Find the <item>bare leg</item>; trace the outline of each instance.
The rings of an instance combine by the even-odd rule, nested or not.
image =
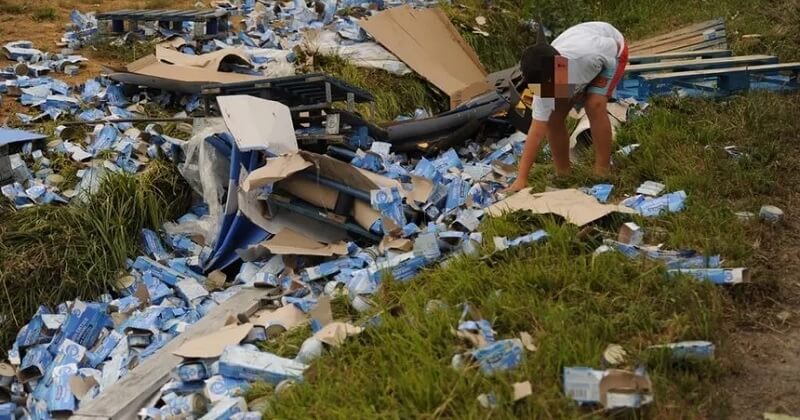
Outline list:
[[[608,98],[603,95],[589,93],[586,98],[585,105],[586,113],[589,119],[593,145],[595,152],[595,160],[594,171],[596,175],[607,175],[610,169],[610,163],[612,144],[612,130],[610,120],[607,111]]]
[[[569,156],[569,138],[566,126],[566,118],[569,112],[570,106],[569,102],[557,103],[556,108],[551,115],[547,127],[548,128],[547,137],[553,157],[557,175],[562,176],[567,175],[571,172]]]

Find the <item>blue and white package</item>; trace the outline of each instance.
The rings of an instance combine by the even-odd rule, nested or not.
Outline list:
[[[379,211],[382,215],[391,219],[399,226],[403,226],[407,223],[406,220],[403,208],[403,200],[396,186],[391,188],[383,188],[370,191],[370,198],[371,204],[374,209]]]
[[[53,357],[48,350],[48,345],[43,344],[29,348],[21,362],[19,374],[18,375],[21,382],[24,383],[43,376],[53,361]]]
[[[53,378],[52,383],[49,387],[49,392],[47,400],[47,404],[48,410],[52,413],[57,413],[62,414],[67,413],[71,414],[76,410],[77,404],[76,400],[71,390],[69,382],[70,378],[78,373],[77,364],[71,363],[56,367],[53,371]]]
[[[147,257],[140,256],[133,262],[133,268],[142,272],[146,272],[149,271],[159,279],[170,286],[175,286],[177,281],[185,277],[184,275]]]
[[[243,346],[227,346],[224,351],[219,361],[219,373],[227,377],[251,380],[264,380],[275,385],[285,379],[302,380],[303,371],[308,367],[304,364],[269,353],[254,350],[250,350]]]
[[[523,345],[519,339],[508,339],[504,340],[500,340],[471,352],[472,356],[479,362],[481,371],[487,375],[516,368],[521,362],[523,350]]]
[[[204,395],[213,403],[222,399],[241,395],[249,388],[250,384],[249,380],[230,378],[219,375],[215,375],[205,380]]]
[[[107,336],[101,341],[99,346],[86,353],[86,357],[89,367],[95,368],[107,358],[123,337],[121,334],[114,330],[111,330]]]
[[[259,412],[251,411],[247,412],[239,413],[233,415],[230,420],[259,420],[263,418],[263,413]]]
[[[465,331],[473,333],[477,333],[481,335],[487,343],[492,343],[496,341],[491,325],[487,320],[482,319],[477,321],[464,321],[459,324],[457,329],[460,331]]]
[[[464,205],[468,194],[471,187],[469,183],[460,178],[452,180],[448,186],[448,190],[445,207],[445,211],[450,211],[456,208]]]
[[[225,398],[215,403],[211,409],[207,414],[200,418],[200,420],[228,420],[235,414],[247,411],[247,404],[243,397],[238,397],[234,398]]]
[[[692,276],[699,280],[711,282],[718,285],[735,284],[749,282],[750,278],[749,272],[747,268],[733,268],[729,269],[715,268],[709,268],[705,269],[676,269],[668,270],[668,275],[677,275],[684,274]]]
[[[85,348],[90,348],[94,346],[100,334],[105,326],[113,325],[113,323],[102,305],[93,303],[87,303],[80,301],[75,301],[72,306],[69,314],[61,330],[51,342],[50,349],[54,354],[65,338],[71,340]]]
[[[688,358],[704,360],[713,360],[715,353],[715,346],[713,343],[706,341],[685,341],[681,342],[673,343],[662,345],[649,346],[650,349],[668,349],[674,358],[683,359],[688,359]]]
[[[581,190],[587,194],[594,196],[600,203],[607,203],[610,195],[613,190],[614,186],[611,184],[597,184],[590,188],[584,188]]]
[[[210,369],[207,363],[200,360],[194,361],[186,361],[177,366],[177,371],[178,377],[185,382],[201,381],[210,377]]]
[[[141,233],[146,252],[159,262],[167,260],[170,256],[162,245],[159,235],[154,231],[144,228]]]

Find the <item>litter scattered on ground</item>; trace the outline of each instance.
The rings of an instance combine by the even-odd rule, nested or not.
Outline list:
[[[5,70],[0,92],[42,112],[37,115],[17,114],[22,124],[73,117],[80,121],[102,121],[86,133],[71,123],[58,126],[53,140],[34,132],[0,129],[0,181],[10,180],[1,191],[18,208],[88,199],[109,172],[140,173],[151,160],[164,156],[174,161],[199,197],[191,211],[176,221],[142,233],[144,254],[130,261],[118,289],[89,301],[65,302],[55,308],[41,307],[18,335],[9,354],[9,364],[0,365],[0,389],[11,397],[0,408],[36,418],[73,414],[90,415],[100,408],[152,419],[173,417],[257,419],[264,406],[241,398],[252,381],[265,380],[276,387],[276,398],[301,381],[313,360],[352,341],[382,321],[374,299],[387,275],[404,283],[423,270],[462,255],[477,255],[487,243],[479,230],[482,220],[511,210],[555,215],[580,227],[612,214],[654,216],[683,210],[687,196],[683,191],[666,193],[664,184],[648,181],[621,204],[609,203],[614,185],[533,193],[529,188],[509,197],[501,192],[515,179],[514,164],[522,152],[525,135],[506,126],[491,136],[448,138],[444,147],[423,154],[407,152],[384,130],[365,123],[351,124],[346,112],[326,114],[324,128],[314,130],[297,123],[299,109],[341,102],[331,90],[342,88],[335,80],[327,80],[322,98],[312,103],[286,104],[250,96],[220,93],[241,83],[295,74],[296,49],[313,44],[320,52],[335,51],[358,64],[402,75],[414,71],[448,95],[455,113],[443,115],[455,127],[465,122],[484,124],[496,108],[497,94],[487,103],[470,101],[490,90],[484,68],[439,9],[398,8],[366,12],[366,21],[336,15],[337,2],[325,1],[318,12],[299,0],[276,10],[248,0],[237,6],[218,1],[213,24],[188,19],[146,21],[116,15],[101,19],[76,12],[62,42],[74,51],[99,31],[119,45],[138,37],[161,39],[154,54],[74,88],[51,76],[53,70],[72,74],[85,59],[74,54],[47,55],[26,41],[7,44],[3,52],[16,63]],[[473,367],[486,377],[517,369],[536,345],[530,333],[504,337],[465,304],[463,317],[452,327],[456,336],[468,345],[450,360],[455,369]],[[564,393],[581,404],[598,404],[607,409],[640,407],[653,401],[651,382],[644,368],[599,370],[581,367],[564,369]],[[626,222],[615,239],[606,239],[603,251],[664,263],[670,275],[687,275],[722,285],[748,281],[746,268],[722,269],[720,257],[645,245],[642,227]],[[145,121],[147,104],[183,106],[176,120],[218,109],[222,118],[194,118],[187,141],[166,134],[162,126],[151,121],[143,130],[120,120]],[[147,370],[141,376],[154,386],[140,401],[127,400],[121,407],[109,402],[125,394],[124,383],[134,369],[160,357],[170,357],[169,374]],[[279,357],[255,345],[306,325],[313,331],[293,357]],[[492,237],[495,253],[521,246],[546,246],[547,232],[539,230],[514,238]],[[714,345],[703,341],[663,344],[675,357],[713,358]],[[342,295],[355,311],[372,317],[362,322],[333,318],[329,299]],[[258,308],[236,313],[213,311],[254,290],[259,293]],[[341,145],[308,151],[302,140],[322,133],[341,136]],[[55,157],[70,159],[79,170],[71,183],[50,168]],[[609,110],[620,124],[647,106],[634,100]],[[603,354],[603,364],[622,365],[627,361],[622,346],[610,346]],[[243,15],[244,30],[236,32],[222,22],[229,12]],[[513,384],[513,401],[532,395],[531,382]],[[488,392],[477,397],[482,407],[497,407],[497,395]],[[195,335],[193,328],[213,318],[218,325]],[[420,39],[438,39],[412,51],[405,43]],[[200,95],[209,83],[220,92],[211,100]],[[429,301],[427,312],[449,308],[446,302]],[[123,84],[149,87],[132,94]],[[628,156],[638,145],[624,146],[618,153]],[[421,109],[417,121],[436,120]],[[172,340],[189,329],[194,333],[177,342]],[[469,117],[480,106],[486,118]]]
[[[670,351],[671,356],[677,359],[691,359],[710,360],[714,359],[715,353],[715,346],[713,343],[706,341],[685,341],[683,342],[673,343],[662,345],[658,345],[650,346],[649,349],[666,349]]]
[[[581,405],[599,405],[608,410],[620,408],[639,408],[653,401],[651,381],[644,368],[638,368],[634,371],[630,371],[615,369],[597,370],[586,367],[565,367],[563,372],[564,378],[564,393]]]
[[[761,219],[770,223],[776,224],[782,222],[784,213],[781,209],[775,206],[769,205],[763,205],[760,210],[759,215]]]

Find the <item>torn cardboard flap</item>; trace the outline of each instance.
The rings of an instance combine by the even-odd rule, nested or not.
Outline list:
[[[156,48],[156,53],[144,57],[133,62],[122,68],[106,67],[110,79],[118,82],[187,93],[199,93],[203,85],[217,83],[230,83],[266,79],[266,76],[257,76],[239,73],[220,71],[221,65],[227,63],[241,65],[251,65],[246,55],[235,50],[228,48],[214,52],[197,56],[190,56],[162,46]]]
[[[256,150],[267,151],[277,156],[296,152],[299,150],[289,108],[285,104],[248,95],[228,95],[217,97],[219,108],[228,129],[234,138],[238,148],[243,152]]]
[[[437,8],[414,9],[406,5],[385,10],[371,17],[359,21],[359,25],[390,51],[422,77],[429,81],[451,98],[451,108],[491,89],[486,79],[487,73],[474,51],[466,42],[441,9]]]
[[[635,210],[622,206],[599,203],[595,198],[576,189],[567,189],[541,193],[531,194],[531,188],[527,188],[489,207],[486,212],[491,216],[498,216],[507,211],[527,210],[537,214],[555,214],[580,227],[613,213],[635,214]]]
[[[186,358],[216,358],[221,356],[226,346],[239,344],[246,337],[253,327],[252,323],[246,323],[239,325],[231,324],[209,334],[189,340],[185,342],[172,353],[175,355]]]
[[[272,311],[265,311],[257,312],[254,316],[250,317],[250,322],[254,325],[261,326],[266,328],[272,325],[279,325],[289,330],[305,323],[308,321],[308,316],[294,305],[287,305]]]
[[[268,159],[265,165],[251,172],[245,179],[242,186],[243,190],[248,192],[254,189],[269,185],[284,179],[293,174],[301,171],[313,165],[307,161],[303,157],[297,154],[293,154],[288,156],[282,156],[272,159]]]
[[[601,404],[607,409],[622,407],[638,407],[652,401],[652,384],[648,375],[639,375],[630,371],[615,369],[610,369],[605,371],[605,375],[601,380],[599,386]]]
[[[513,401],[518,401],[532,395],[532,384],[528,381],[523,382],[515,383],[513,385]]]
[[[331,244],[325,244],[309,238],[289,228],[285,228],[268,240],[261,243],[261,246],[273,254],[278,255],[295,255],[318,256],[328,257],[336,255],[347,255],[347,245],[344,241]]]
[[[69,379],[69,383],[70,389],[74,396],[79,400],[83,400],[91,389],[96,386],[99,385],[95,378],[91,376],[84,377],[76,375]]]
[[[383,253],[390,249],[395,250],[406,252],[411,251],[413,248],[414,242],[407,238],[396,238],[386,235],[381,241],[379,245],[379,251]]]
[[[318,340],[333,347],[337,347],[343,343],[347,337],[360,334],[363,330],[363,328],[348,323],[338,322],[332,322],[324,327],[313,336],[318,339]]]
[[[310,310],[308,314],[311,319],[317,321],[323,327],[333,322],[333,317],[331,305],[329,296],[320,296],[316,305]]]

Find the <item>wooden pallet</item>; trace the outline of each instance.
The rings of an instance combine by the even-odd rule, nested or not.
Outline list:
[[[629,57],[629,65],[644,64],[675,60],[700,59],[705,59],[731,57],[732,55],[732,51],[727,49],[712,49],[708,50],[688,51],[673,52],[656,54],[648,54],[634,55]]]
[[[637,98],[647,98],[651,96],[667,94],[671,93],[675,87],[687,89],[695,96],[701,95],[724,96],[753,89],[782,90],[792,90],[798,88],[798,77],[800,73],[800,62],[733,67],[688,71],[653,73],[639,76],[636,88]]]
[[[685,27],[669,33],[634,42],[629,45],[629,50],[631,55],[656,54],[679,51],[693,51],[707,49],[727,49],[727,36],[724,19],[718,18],[712,20],[691,25]]]
[[[160,27],[177,31],[181,29],[183,22],[193,22],[197,25],[196,36],[215,36],[222,32],[226,32],[228,27],[227,20],[229,16],[229,12],[217,9],[191,9],[187,10],[173,9],[140,10],[135,9],[125,9],[114,11],[97,14],[98,28],[101,34],[119,34],[128,31],[136,31],[139,22],[157,22]]]
[[[670,61],[665,61],[641,64],[636,64],[627,66],[625,72],[625,77],[630,79],[644,73],[651,73],[656,72],[663,73],[669,71],[673,72],[678,71],[699,70],[717,68],[727,68],[741,65],[764,64],[773,64],[778,62],[777,57],[769,55],[749,55],[745,56],[740,56],[704,59],[697,59]]]

